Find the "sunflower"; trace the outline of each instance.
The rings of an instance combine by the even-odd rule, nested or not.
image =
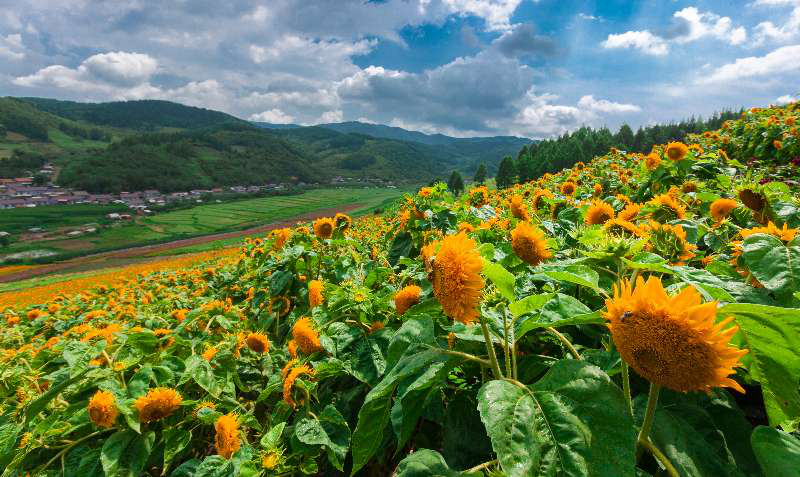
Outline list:
[[[797,236],[798,230],[797,228],[788,229],[788,224],[784,223],[783,228],[778,228],[771,220],[766,227],[757,227],[750,229],[743,229],[739,231],[742,238],[746,238],[751,235],[760,233],[772,235],[787,243],[792,241]]]
[[[108,391],[98,390],[89,401],[88,406],[88,413],[91,420],[97,425],[101,427],[109,428],[113,426],[119,413],[116,404],[114,395]]]
[[[773,146],[776,150],[780,150],[784,147],[783,146],[782,142],[778,140],[774,140],[773,142]]]
[[[614,218],[615,214],[614,209],[608,204],[602,201],[595,200],[588,209],[584,220],[587,225],[601,225]]]
[[[193,410],[192,414],[196,419],[201,412],[205,409],[212,411],[216,409],[216,404],[212,402],[208,401],[202,401],[196,405]]]
[[[290,312],[291,308],[291,302],[288,297],[282,295],[271,298],[268,305],[268,311],[271,313],[275,312],[275,304],[280,304],[279,310],[278,312],[280,317],[285,317]]]
[[[722,221],[725,218],[738,206],[738,202],[732,199],[721,198],[714,201],[710,206],[710,213],[714,220],[718,222]]]
[[[646,232],[632,222],[619,218],[616,218],[606,221],[603,227],[606,232],[624,236],[632,236],[641,238],[646,236]]]
[[[283,228],[272,231],[271,235],[274,240],[272,247],[273,250],[280,250],[289,239],[293,233],[291,229],[287,228]]]
[[[630,203],[618,214],[617,218],[627,221],[633,221],[638,215],[641,208],[639,204],[634,203]]]
[[[421,287],[414,285],[408,285],[395,294],[394,300],[398,314],[403,315],[407,309],[416,304],[419,303],[420,299]]]
[[[469,193],[469,198],[470,204],[476,207],[480,207],[488,203],[488,188],[485,186],[481,186],[471,190]]]
[[[299,376],[304,375],[313,376],[314,370],[307,365],[302,365],[291,368],[285,378],[283,386],[283,399],[292,409],[296,408],[297,403],[294,401],[292,392],[295,382]]]
[[[537,210],[541,207],[542,203],[542,198],[554,199],[553,193],[548,190],[538,188],[534,192],[532,200],[531,198],[531,203],[534,209]]]
[[[658,207],[652,214],[654,220],[665,222],[665,221],[679,219],[683,219],[685,216],[686,207],[680,204],[675,197],[670,194],[662,194],[655,197],[648,202],[648,205]]]
[[[445,237],[440,243],[440,247],[432,262],[432,271],[430,278],[433,285],[434,294],[447,315],[455,320],[466,324],[474,320],[478,315],[477,307],[480,302],[484,282],[480,274],[483,267],[483,261],[476,247],[476,243],[462,232],[458,234]]]
[[[277,450],[273,450],[264,454],[261,461],[262,467],[268,470],[271,470],[276,468],[280,462],[281,455]]]
[[[594,185],[594,189],[593,194],[595,197],[599,197],[603,192],[603,188],[601,184],[597,183],[595,184]]]
[[[334,218],[335,223],[337,228],[345,232],[351,227],[352,223],[352,219],[348,215],[341,213],[337,213]]]
[[[511,197],[510,202],[510,209],[513,216],[521,220],[529,220],[529,214],[526,205],[525,205],[521,196],[515,196],[517,195]]]
[[[655,152],[652,152],[646,156],[645,160],[645,164],[648,170],[654,170],[659,167],[661,162],[661,158],[659,154]]]
[[[560,189],[561,194],[565,196],[570,196],[574,194],[577,188],[576,184],[572,181],[568,181],[561,184]]]
[[[675,161],[679,161],[685,158],[688,153],[689,149],[684,143],[680,142],[670,142],[667,146],[665,151],[666,155],[670,160]]]
[[[735,326],[724,329],[734,318],[728,318],[715,325],[717,301],[701,304],[701,297],[693,287],[688,286],[675,296],[668,296],[659,278],[651,277],[646,282],[639,276],[634,289],[626,279],[614,291],[614,297],[606,300],[607,311],[604,315],[608,321],[613,340],[623,359],[640,375],[657,385],[680,392],[697,391],[709,392],[715,387],[729,387],[744,393],[743,388],[729,376],[735,373],[733,368],[740,365],[739,359],[749,351],[729,346],[730,339],[739,329]]]
[[[336,221],[332,218],[326,217],[324,218],[320,218],[314,221],[313,225],[314,233],[318,238],[325,239],[329,239],[332,235],[336,225]]]
[[[661,224],[652,220],[646,228],[650,234],[647,249],[662,256],[674,265],[681,265],[695,256],[694,251],[697,247],[686,240],[686,233],[681,225]]]
[[[313,280],[309,283],[308,287],[309,307],[313,309],[324,302],[323,291],[324,287],[323,283],[319,280]]]
[[[750,209],[755,212],[759,212],[763,210],[766,204],[766,200],[763,194],[759,192],[754,191],[749,188],[744,188],[739,191],[738,197],[744,205]]]
[[[239,432],[239,423],[237,417],[234,413],[231,413],[220,416],[215,423],[215,448],[220,456],[226,459],[230,459],[233,454],[240,449],[241,443]]]
[[[146,395],[140,397],[135,401],[134,406],[138,412],[140,422],[146,423],[162,419],[167,417],[179,407],[182,401],[182,397],[178,391],[168,388],[161,387],[148,390]]]
[[[693,181],[687,181],[682,184],[681,191],[684,193],[688,193],[686,194],[697,191],[697,184]]]
[[[539,229],[530,225],[526,222],[520,222],[512,232],[512,249],[518,257],[527,263],[534,266],[552,257],[552,253],[546,240],[544,233]]]
[[[301,317],[294,325],[292,329],[292,337],[304,354],[309,355],[315,352],[323,350],[318,333],[314,328],[313,324],[310,318],[306,317]]]
[[[270,343],[268,338],[265,334],[256,332],[251,332],[246,338],[245,340],[248,347],[255,352],[263,354],[268,352],[270,347]]]

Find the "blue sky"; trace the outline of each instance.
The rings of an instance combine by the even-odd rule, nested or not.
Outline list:
[[[227,0],[174,0],[166,3],[149,0],[0,0],[0,95],[39,96],[86,101],[161,98],[224,111],[246,119],[307,124],[359,120],[461,136],[509,134],[537,138],[558,135],[584,125],[616,127],[626,122],[634,127],[711,113],[718,110],[792,101],[800,92],[800,0],[697,1],[461,0]]]

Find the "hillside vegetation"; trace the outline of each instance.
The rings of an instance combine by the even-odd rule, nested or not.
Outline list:
[[[73,293],[33,296],[5,311],[6,326],[0,332],[2,375],[0,382],[0,464],[10,475],[319,476],[622,476],[775,477],[795,474],[800,462],[800,291],[800,207],[798,183],[800,103],[778,108],[752,109],[718,129],[637,153],[614,149],[590,161],[504,189],[474,188],[454,198],[443,184],[422,188],[385,214],[353,221],[344,214],[277,231],[202,265],[97,282],[84,281]]]

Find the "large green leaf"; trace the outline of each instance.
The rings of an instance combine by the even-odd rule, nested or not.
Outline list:
[[[515,276],[512,274],[502,266],[496,263],[484,259],[483,264],[483,273],[497,288],[503,296],[510,301],[515,301]]]
[[[458,392],[448,399],[443,428],[442,445],[442,452],[447,463],[452,467],[458,469],[470,468],[482,463],[493,459],[493,453],[490,440],[480,419],[480,415],[477,409],[476,396],[471,392]]]
[[[399,464],[396,470],[392,475],[396,477],[456,477],[469,475],[450,469],[444,459],[438,452],[427,449],[420,449],[403,459]]]
[[[599,275],[596,271],[585,265],[574,264],[554,269],[545,270],[544,274],[555,280],[571,283],[586,287],[599,292],[601,289],[598,284],[599,280]]]
[[[353,433],[352,444],[353,466],[351,476],[362,468],[377,451],[383,441],[383,432],[389,421],[392,394],[400,381],[407,378],[418,374],[438,363],[449,361],[451,358],[434,350],[425,350],[412,354],[403,356],[399,361],[367,395],[359,412],[357,425]]]
[[[416,352],[420,347],[420,345],[435,345],[433,320],[427,316],[411,318],[404,322],[397,332],[395,332],[389,345],[386,360],[386,372],[390,372],[404,354]]]
[[[209,362],[197,355],[192,355],[185,361],[185,369],[183,377],[180,381],[185,381],[187,377],[192,379],[201,387],[214,397],[219,397],[222,391],[222,388],[215,378],[214,374]]]
[[[407,232],[400,232],[393,240],[387,257],[389,262],[392,266],[396,265],[399,259],[404,256],[408,257],[413,246],[413,242],[411,234]]]
[[[754,430],[751,436],[751,442],[758,461],[766,477],[783,477],[797,474],[800,469],[800,440],[790,434],[777,429],[761,426]]]
[[[311,445],[320,445],[326,448],[329,461],[338,469],[342,471],[350,440],[350,430],[347,423],[339,412],[334,406],[329,404],[324,409],[318,419],[306,417],[295,425],[295,434],[300,442]]]
[[[547,294],[531,295],[512,303],[509,305],[509,309],[515,318],[521,317],[523,315],[537,311],[556,295],[552,293],[545,293]]]
[[[744,239],[742,246],[742,256],[748,268],[758,281],[767,289],[773,292],[780,297],[787,297],[800,288],[800,238],[785,246],[782,241],[776,237],[766,234],[754,234]]]
[[[164,430],[163,434],[164,444],[164,463],[165,467],[187,446],[191,439],[191,433],[189,430],[177,428],[172,428]]]
[[[531,314],[524,316],[515,323],[515,333],[516,339],[520,339],[523,335],[532,330],[549,327],[556,327],[583,324],[599,324],[605,322],[599,312],[594,312],[581,302],[572,296],[558,293],[547,301],[542,307],[539,314]]]
[[[25,421],[28,422],[46,407],[48,403],[52,400],[66,388],[70,385],[80,380],[89,370],[88,367],[78,374],[67,379],[64,379],[56,385],[50,387],[49,390],[28,405],[25,414]]]
[[[115,433],[104,441],[100,458],[106,477],[137,477],[141,475],[154,444],[155,438],[155,432],[151,431],[140,435],[131,430],[123,430]]]
[[[800,309],[793,309],[751,304],[728,304],[719,309],[718,313],[720,317],[732,316],[739,327],[744,344],[750,351],[743,360],[752,377],[761,384],[765,405],[771,426],[781,426],[788,431],[795,430],[800,418],[800,393],[798,393],[798,383],[800,379]]]
[[[502,469],[509,477],[536,476],[633,476],[635,465],[635,430],[621,391],[599,368],[580,361],[562,360],[555,364],[541,380],[529,388],[524,388],[506,381],[495,380],[484,385],[479,392],[479,411]]]

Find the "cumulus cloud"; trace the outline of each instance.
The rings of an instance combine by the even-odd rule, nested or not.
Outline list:
[[[4,37],[0,35],[0,56],[12,60],[20,60],[25,57],[24,48],[21,35],[17,33],[18,34],[10,34]]]
[[[593,112],[594,113],[614,113],[637,112],[641,111],[641,107],[631,104],[614,102],[603,99],[597,100],[591,95],[584,95],[578,102],[579,107]]]
[[[606,49],[637,49],[648,55],[661,56],[668,54],[668,47],[666,42],[663,38],[659,37],[646,30],[642,31],[630,31],[619,34],[610,34],[606,40],[600,44]]]
[[[648,30],[630,31],[619,34],[611,34],[600,45],[607,49],[637,49],[646,54],[656,56],[666,55],[669,51],[669,43],[685,44],[709,37],[723,41],[733,45],[743,44],[747,38],[747,33],[745,28],[741,26],[735,27],[730,17],[723,17],[712,12],[701,12],[695,7],[688,7],[673,13],[672,24],[660,32],[654,33]]]
[[[538,95],[531,89],[526,96],[526,106],[520,110],[514,119],[512,127],[517,134],[533,137],[542,137],[562,134],[583,125],[597,126],[609,114],[616,114],[642,111],[638,105],[619,103],[603,99],[596,99],[591,95],[582,96],[575,105],[557,104],[558,96],[551,94],[542,94]]]
[[[277,124],[288,124],[294,122],[294,116],[285,113],[281,110],[277,108],[273,108],[273,109],[256,114],[252,114],[248,119],[252,121],[256,121]]]
[[[510,28],[510,20],[512,15],[522,0],[442,0],[444,5],[452,12],[464,15],[468,14],[480,17],[486,21],[487,25],[490,30],[506,30]],[[428,2],[420,2],[424,4]]]
[[[94,55],[85,60],[80,67],[85,69],[89,74],[115,84],[128,85],[136,85],[148,80],[157,70],[157,60],[145,54],[124,52],[120,51]]]
[[[792,7],[791,12],[783,17],[786,19],[780,24],[773,23],[772,21],[765,21],[758,24],[754,29],[755,33],[754,38],[756,44],[759,45],[767,42],[786,43],[792,42],[800,38],[800,0],[757,0],[753,5],[757,7]]]
[[[557,50],[557,44],[553,39],[545,36],[535,34],[535,27],[529,23],[515,25],[512,30],[505,33],[492,43],[504,56],[511,57],[530,55],[553,56]]]
[[[800,71],[800,64],[797,60],[800,56],[800,45],[792,45],[779,48],[763,56],[754,56],[738,59],[734,62],[721,66],[708,75],[698,78],[697,83],[702,84],[709,84],[728,83],[744,79],[777,75],[791,72]]]
[[[782,95],[775,100],[778,105],[788,104],[793,102],[800,101],[800,97],[789,95]]]

